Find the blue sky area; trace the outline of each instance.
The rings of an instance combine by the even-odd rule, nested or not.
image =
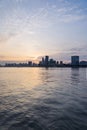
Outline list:
[[[41,56],[48,55],[57,60],[60,60],[69,61],[71,55],[79,55],[81,60],[87,60],[87,0],[0,0],[0,61],[21,61],[34,60],[38,60]]]

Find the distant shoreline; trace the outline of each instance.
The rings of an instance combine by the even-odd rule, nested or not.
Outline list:
[[[87,68],[87,66],[54,66],[56,67],[50,66],[43,66],[45,67],[41,66],[0,66],[0,68]]]

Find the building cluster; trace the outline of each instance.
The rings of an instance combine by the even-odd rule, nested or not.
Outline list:
[[[63,61],[57,61],[51,58],[50,60],[49,56],[44,56],[46,57],[42,57],[42,60],[38,63],[40,64],[33,63],[32,61],[28,61],[28,63],[17,63],[19,64],[15,63],[7,63],[3,66],[0,66],[1,67],[87,67],[87,61],[81,61],[79,60],[79,56],[71,56],[71,63],[66,63],[68,64],[63,63]]]
[[[60,62],[53,59],[49,59],[49,56],[44,56],[46,57],[42,57],[42,61],[39,62],[39,66],[42,67],[52,67],[63,66],[63,61],[60,61]]]
[[[37,67],[38,65],[37,64],[32,62],[33,61],[28,61],[28,63],[7,63],[6,62],[5,67]]]
[[[71,56],[71,63],[66,64],[64,63],[62,62],[64,61],[57,61],[53,59],[49,59],[49,56],[46,56],[41,59],[43,60],[39,62],[39,66],[44,67],[87,67],[87,61],[81,61],[79,60],[79,56]]]

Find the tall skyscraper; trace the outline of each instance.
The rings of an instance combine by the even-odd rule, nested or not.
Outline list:
[[[49,64],[49,56],[45,56],[45,66],[48,66]]]
[[[79,56],[71,56],[71,65],[76,66],[80,65],[79,64]]]
[[[42,57],[42,65],[44,65],[44,57]]]

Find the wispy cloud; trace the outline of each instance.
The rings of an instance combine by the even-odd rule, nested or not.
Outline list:
[[[16,8],[13,4],[13,7],[10,13],[6,14],[3,20],[3,16],[2,15],[2,19],[5,23],[5,27],[9,29],[9,28],[13,30],[12,31],[20,29],[18,30],[24,30],[24,28],[29,29],[27,30],[32,29],[30,30],[37,28],[43,28],[47,27],[51,24],[54,24],[56,22],[72,22],[81,20],[86,19],[87,19],[87,15],[83,13],[85,9],[79,9],[79,6],[78,5],[74,5],[68,4],[68,5],[63,1],[59,0],[62,4],[60,5],[59,3],[59,6],[55,4],[49,5],[51,4],[47,2],[47,3],[44,7],[40,7],[32,10],[34,11],[30,12],[30,10],[26,9],[26,10],[20,6],[20,5],[19,3],[17,7]],[[22,3],[23,0],[17,0],[15,1],[18,2],[20,1]]]
[[[32,60],[32,61],[36,60],[35,57],[25,56],[16,56],[4,55],[0,55],[0,61],[20,61],[18,62],[23,61],[27,61]]]
[[[23,50],[27,50],[27,52],[35,49],[37,52],[38,53],[39,51],[46,52],[48,51],[54,53],[56,48],[62,47],[63,43],[65,39],[67,41],[64,42],[68,41],[67,45],[70,41],[70,39],[69,38],[65,38],[66,34],[64,34],[64,38],[62,33],[64,33],[69,29],[70,29],[71,26],[67,29],[64,32],[64,28],[63,30],[62,25],[63,25],[65,29],[66,27],[66,24],[69,25],[81,22],[87,20],[87,7],[84,7],[80,5],[80,2],[73,3],[73,1],[65,0],[60,0],[50,1],[48,0],[44,2],[41,0],[7,0],[7,2],[4,0],[2,1],[0,1],[0,48],[2,51],[6,49],[6,46],[9,50],[8,49],[9,53],[14,46],[16,48],[14,49],[18,51],[19,54],[19,50],[21,47],[21,53],[23,47]],[[77,48],[71,47],[71,50],[66,51],[62,50],[62,52],[58,52],[57,56],[63,53],[64,55],[68,53],[73,54],[75,53],[80,54],[78,53],[83,54],[85,49],[85,53],[86,53],[86,49],[84,48]],[[2,50],[2,47],[4,48],[5,43],[9,43],[9,45],[5,46],[5,49]],[[55,37],[56,33],[58,33],[58,38]],[[70,30],[73,32],[76,31],[74,29]],[[17,45],[20,44],[20,47]],[[58,28],[59,26],[59,30],[57,30]],[[73,33],[70,35],[75,34]],[[61,35],[62,38],[60,38]],[[26,51],[23,52],[26,53]],[[64,39],[64,40],[60,40],[63,39]],[[62,44],[62,45],[58,45],[61,44]],[[36,1],[36,5],[35,3]],[[47,38],[46,36],[47,34]],[[28,49],[29,47],[29,51]],[[52,50],[53,48],[53,52]]]
[[[66,5],[66,4],[60,7],[56,6],[57,5],[52,5],[52,7],[48,7],[48,18],[49,16],[50,18],[51,14],[53,18],[51,19],[55,20],[52,22],[56,22],[54,21],[57,20],[57,22],[66,22],[64,23],[69,22],[73,22],[82,20],[86,20],[87,18],[87,14],[83,12],[85,11],[86,13],[86,8],[82,8],[82,9],[78,6],[80,5],[70,5],[72,4]],[[54,11],[54,15],[52,15],[52,11],[53,13]],[[50,11],[51,13],[50,15],[49,13]]]
[[[50,55],[58,60],[70,61],[71,60],[71,56],[74,55],[79,55],[80,56],[80,60],[84,60],[82,59],[87,60],[87,44],[82,45],[84,46],[70,48],[68,49],[62,50],[57,53],[52,54]]]
[[[9,40],[17,35],[16,33],[11,33],[13,32],[10,33],[0,34],[0,45],[2,45],[3,43],[3,45],[7,43]]]

